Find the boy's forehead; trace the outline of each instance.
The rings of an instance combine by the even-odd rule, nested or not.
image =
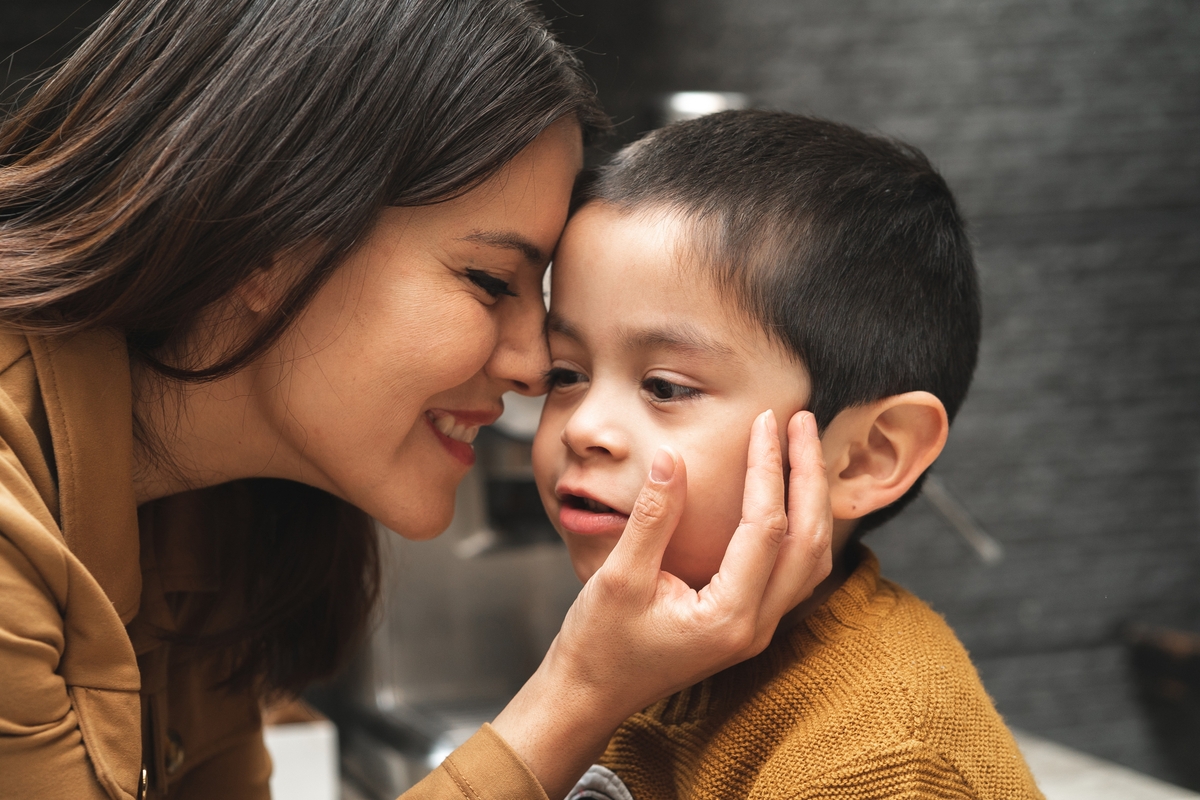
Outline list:
[[[579,211],[569,225],[552,268],[553,287],[547,323],[548,332],[564,335],[584,345],[603,329],[605,340],[628,350],[668,350],[697,357],[730,358],[774,344],[756,322],[749,319],[730,292],[718,290],[709,267],[689,240],[698,231],[683,216],[669,209],[624,209],[605,203],[591,203]]]

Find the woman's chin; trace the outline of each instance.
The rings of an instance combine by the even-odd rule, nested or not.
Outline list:
[[[453,518],[453,503],[447,509],[421,508],[419,515],[399,514],[377,517],[377,521],[406,539],[414,541],[425,541],[435,538],[447,530]]]

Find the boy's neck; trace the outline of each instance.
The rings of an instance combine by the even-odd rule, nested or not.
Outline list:
[[[776,632],[778,634],[789,630],[814,612],[830,598],[844,583],[858,565],[857,548],[843,544],[842,548],[834,553],[831,572],[814,590],[811,596],[784,615],[780,622]]]

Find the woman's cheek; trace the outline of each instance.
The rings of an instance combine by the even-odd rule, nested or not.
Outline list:
[[[475,305],[474,313],[466,314],[452,324],[440,344],[444,346],[445,357],[440,359],[446,375],[451,377],[446,382],[448,388],[464,383],[484,368],[494,352],[499,340],[498,325],[486,308],[471,300]],[[434,352],[442,348],[434,346]]]
[[[393,390],[414,398],[418,405],[422,406],[435,395],[464,384],[481,371],[491,356],[497,341],[495,325],[486,314],[482,316],[459,313],[451,316],[433,331],[406,331],[398,336],[405,342],[403,351],[399,352],[388,371],[392,376]]]

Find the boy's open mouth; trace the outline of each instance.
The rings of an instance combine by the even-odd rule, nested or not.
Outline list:
[[[620,535],[628,521],[628,515],[612,507],[593,498],[562,491],[559,495],[561,501],[558,516],[561,529],[577,535]]]
[[[571,508],[587,511],[593,513],[620,513],[611,507],[590,498],[568,494],[563,496],[563,504]]]

